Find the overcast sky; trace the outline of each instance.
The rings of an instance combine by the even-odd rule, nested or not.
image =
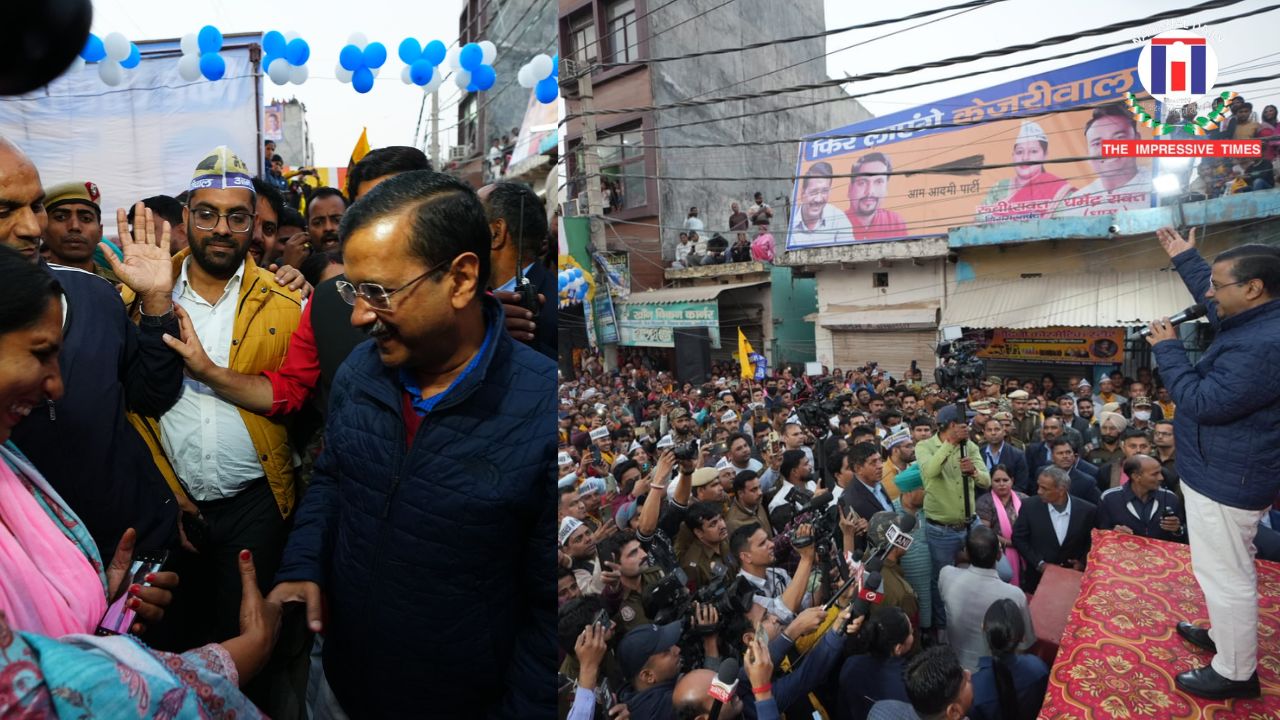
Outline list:
[[[841,33],[827,37],[827,73],[835,78],[897,68],[1070,33],[1159,13],[1180,5],[1163,0],[1072,0],[1063,3],[1040,0],[1007,0],[853,48],[843,49],[907,27],[946,17],[950,13],[877,28]],[[1280,51],[1274,30],[1280,27],[1280,10],[1205,29],[1220,65],[1220,76],[1248,77],[1280,73]],[[874,115],[881,115],[1025,77],[1042,70],[1078,63],[1134,47],[1127,45],[1053,62],[859,99]],[[1072,41],[1059,46],[896,77],[844,86],[847,92],[856,93],[958,74],[967,70],[998,66],[1022,59],[1046,56],[1100,44],[1105,40],[1124,41],[1170,29],[1163,23],[1146,30],[1137,29]],[[837,28],[956,3],[952,0],[896,0],[890,5],[824,0],[827,28]],[[1187,23],[1203,22],[1267,5],[1263,0],[1249,0],[1232,6],[1186,16]],[[1228,87],[1219,80],[1218,89],[1232,89],[1249,98],[1280,99],[1280,79],[1252,87]],[[1263,105],[1255,102],[1255,110],[1260,112]]]
[[[400,78],[401,63],[396,54],[400,42],[412,33],[422,44],[437,38],[449,45],[456,39],[459,15],[464,0],[375,0],[371,2],[312,0],[305,2],[282,2],[278,0],[214,0],[198,3],[163,0],[94,0],[93,32],[100,37],[117,30],[133,40],[177,38],[211,23],[225,34],[274,30],[298,32],[310,45],[309,79],[305,84],[280,86],[264,77],[264,98],[286,100],[296,97],[305,104],[318,166],[345,166],[362,127],[367,126],[371,145],[413,144],[423,93],[418,87],[403,84]],[[357,31],[387,46],[389,57],[371,91],[363,95],[333,77],[338,54],[350,34]],[[457,91],[449,81],[440,89],[441,129],[455,125]]]

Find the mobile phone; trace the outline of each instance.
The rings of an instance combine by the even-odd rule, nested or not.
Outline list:
[[[710,446],[709,451],[711,454],[720,455],[724,455],[729,450],[726,442],[719,442]]]
[[[161,571],[168,558],[168,550],[155,552],[136,552],[132,561],[128,577],[122,586],[119,596],[110,605],[95,631],[95,635],[106,636],[127,634],[134,621],[136,614],[135,610],[125,606],[131,597],[127,591],[129,587],[135,584],[147,587],[151,585],[146,579],[148,575]]]
[[[764,624],[763,620],[756,623],[755,631],[755,635],[765,647],[768,647],[770,640],[769,636]]]
[[[601,608],[593,619],[593,624],[599,624],[603,631],[607,632],[611,628],[613,624],[609,617],[607,610]]]
[[[911,369],[913,372],[917,370],[918,369],[918,365],[917,360],[912,360],[911,363]]]
[[[611,691],[607,678],[601,677],[598,686],[595,691],[595,699],[598,705],[607,713],[609,709],[617,704],[617,696]]]

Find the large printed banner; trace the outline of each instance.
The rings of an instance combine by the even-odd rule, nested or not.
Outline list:
[[[619,303],[615,306],[618,313],[619,346],[674,347],[673,328],[708,327],[711,346],[717,349],[721,347],[718,308],[717,301],[703,302],[663,303]]]
[[[981,343],[986,345],[976,353],[979,357],[988,359],[1033,361],[1040,362],[1093,364],[1120,364],[1123,360],[1125,329],[1118,328],[1050,327],[1033,329],[997,329],[987,330]]]
[[[1140,49],[1136,49],[836,129],[800,144],[787,249],[882,241],[945,234],[949,228],[971,224],[1058,217],[1103,215],[1152,206],[1150,159],[1121,158],[1046,164],[1045,159],[1098,156],[1102,140],[1151,139],[1151,130],[1137,125],[1123,102],[1126,92],[1142,92],[1136,67]],[[1018,163],[1015,167],[979,169],[986,165]],[[906,175],[884,174],[895,171],[916,171]],[[960,127],[944,127],[955,123],[977,123]],[[1105,107],[1071,110],[1106,103]]]

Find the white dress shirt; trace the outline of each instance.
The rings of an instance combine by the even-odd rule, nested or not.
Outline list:
[[[739,575],[745,578],[756,587],[756,596],[760,598],[757,602],[763,606],[767,612],[774,614],[784,626],[794,620],[795,614],[783,603],[781,599],[791,581],[789,574],[781,568],[769,567],[766,571],[764,579],[749,573],[744,570],[740,570]],[[808,607],[802,599],[801,608]],[[807,594],[805,599],[811,599]]]
[[[1046,505],[1057,538],[1060,545],[1064,544],[1068,530],[1071,510],[1071,502],[1069,495],[1064,511],[1059,512],[1052,503]]]
[[[783,486],[775,495],[773,499],[768,506],[767,511],[771,512],[786,503],[788,498],[795,486],[788,482],[784,481]],[[806,490],[812,493],[816,492],[817,488],[815,481],[807,481],[804,486]]]
[[[233,497],[265,473],[238,408],[217,396],[212,389],[185,375],[182,390],[176,404],[160,418],[162,445],[179,478],[184,482],[196,501],[209,501]],[[244,263],[228,282],[221,297],[213,305],[201,297],[188,282],[188,271],[192,258],[188,257],[183,265],[172,295],[173,301],[182,305],[212,362],[224,368],[228,365],[239,294],[244,274]]]
[[[787,247],[831,244],[843,242],[851,242],[855,240],[853,228],[845,213],[832,205],[828,204],[823,207],[821,218],[812,229],[808,228],[798,207],[795,211],[795,221],[792,225]]]

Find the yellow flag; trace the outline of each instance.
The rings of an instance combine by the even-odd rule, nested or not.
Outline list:
[[[738,327],[738,353],[740,365],[740,373],[743,378],[754,378],[754,365],[750,360],[750,355],[754,353],[753,349],[742,330]]]
[[[367,136],[367,128],[362,128],[362,132],[351,154],[348,169],[349,175],[354,167],[371,149]]]

